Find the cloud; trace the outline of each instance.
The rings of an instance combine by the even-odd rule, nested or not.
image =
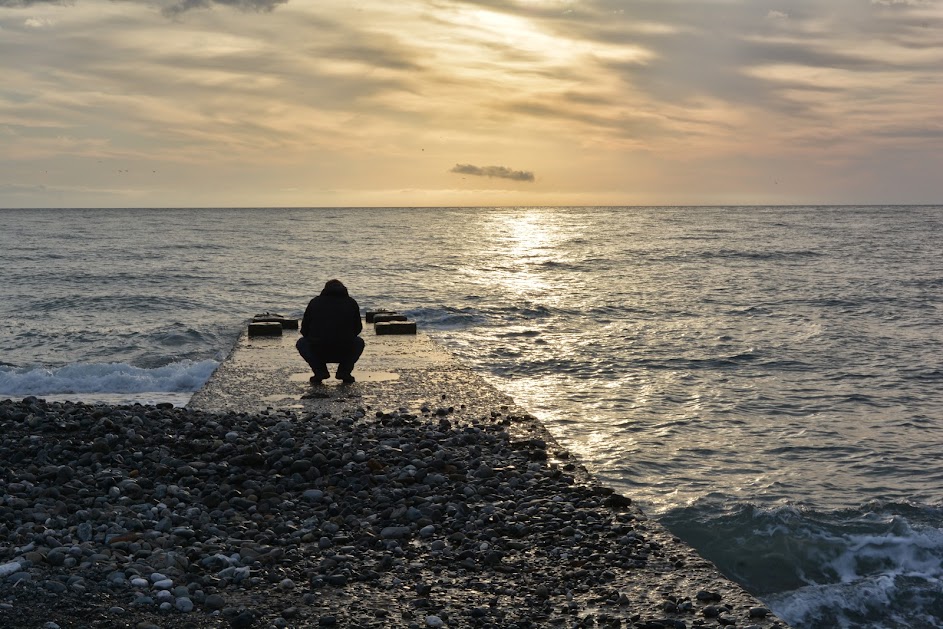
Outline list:
[[[167,16],[172,17],[178,16],[190,10],[211,8],[215,4],[235,8],[242,11],[260,13],[273,11],[278,6],[287,3],[289,0],[183,0],[163,9],[162,13]]]
[[[489,166],[481,167],[468,164],[457,164],[449,171],[454,173],[508,179],[516,181],[522,181],[533,182],[535,179],[534,173],[527,171],[516,171],[503,166]]]
[[[35,18],[29,18],[25,20],[24,25],[25,27],[33,29],[37,29],[46,28],[52,25],[51,21],[47,19]]]
[[[943,0],[832,0],[826,9],[820,0],[632,0],[356,0],[0,0],[0,59],[5,60],[0,99],[0,185],[31,182],[58,191],[82,185],[99,192],[113,189],[113,172],[130,160],[135,173],[158,171],[167,183],[151,203],[224,204],[249,201],[271,190],[299,189],[291,203],[340,203],[340,197],[319,197],[325,189],[382,204],[382,194],[357,196],[356,190],[386,191],[409,181],[416,204],[444,203],[476,186],[440,187],[447,171],[480,183],[491,196],[474,202],[516,203],[584,192],[589,200],[648,202],[678,198],[705,202],[724,186],[748,194],[738,179],[767,165],[778,175],[791,162],[823,191],[843,185],[835,164],[867,164],[860,156],[912,151],[939,168]],[[873,175],[894,189],[891,165]],[[123,177],[121,186],[153,186],[154,177],[139,181]],[[940,189],[939,177],[928,177],[921,190]],[[527,164],[528,171],[476,164]],[[209,179],[230,185],[206,186]],[[103,192],[101,203],[115,202]]]
[[[71,0],[0,0],[0,7],[5,8],[23,8],[38,5],[63,5],[72,4]]]
[[[165,16],[173,17],[194,9],[206,9],[211,8],[215,5],[220,5],[235,8],[242,11],[259,13],[272,11],[280,5],[285,4],[290,0],[179,0],[161,10]],[[75,5],[75,0],[0,0],[0,8],[23,8],[41,5]]]

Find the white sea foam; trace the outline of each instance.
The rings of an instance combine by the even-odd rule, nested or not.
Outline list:
[[[847,550],[831,562],[831,566],[838,574],[843,582],[851,582],[871,573],[877,572],[890,576],[903,576],[929,579],[940,582],[943,577],[943,562],[940,555],[943,550],[943,533],[938,529],[915,530],[901,518],[895,518],[893,530],[884,534],[866,534],[852,536]]]
[[[0,367],[0,395],[13,397],[17,396],[62,397],[73,399],[97,395],[132,396],[139,399],[140,394],[177,394],[195,392],[209,378],[219,363],[213,360],[195,361],[184,360],[155,368],[141,368],[122,363],[88,364],[73,364],[58,368],[24,368]]]
[[[797,626],[821,626],[826,622],[838,627],[859,627],[865,625],[876,628],[906,626],[943,627],[943,619],[926,617],[927,610],[917,601],[940,601],[943,596],[943,531],[932,527],[913,528],[901,518],[895,518],[890,530],[885,533],[863,533],[842,537],[828,535],[827,544],[840,552],[825,564],[838,577],[836,582],[815,584],[765,597],[766,602],[783,618]]]
[[[809,586],[765,599],[779,616],[798,626],[811,625],[828,617],[838,627],[848,627],[857,625],[846,616],[851,612],[867,615],[869,610],[889,605],[894,584],[893,579],[885,576],[849,583]]]
[[[887,629],[901,627],[924,627],[928,629],[938,629],[943,627],[943,621],[931,612],[926,611],[919,601],[939,601],[943,592],[938,581],[920,581],[887,575],[880,575],[845,583],[808,586],[764,599],[778,615],[794,626],[858,628],[866,626],[872,629]]]

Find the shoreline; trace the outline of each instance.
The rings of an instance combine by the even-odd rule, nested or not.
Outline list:
[[[5,458],[0,565],[22,564],[0,581],[0,617],[8,627],[222,627],[317,626],[374,627],[649,626],[724,626],[786,627],[766,610],[623,498],[591,482],[564,454],[544,439],[512,440],[512,426],[540,431],[535,419],[496,408],[485,417],[464,417],[461,409],[380,410],[303,418],[289,411],[255,414],[137,406],[113,407],[29,400],[0,402],[0,424]],[[670,589],[645,577],[654,571],[670,575]]]
[[[0,540],[0,619],[11,627],[136,627],[502,627],[787,628],[767,608],[626,498],[599,484],[534,417],[423,336],[371,338],[351,386],[309,386],[290,338],[250,339],[244,334],[188,407],[88,405],[35,399],[0,401]]]

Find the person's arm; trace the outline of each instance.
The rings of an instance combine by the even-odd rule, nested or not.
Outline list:
[[[307,306],[302,320],[300,332],[306,338],[310,338],[311,328],[313,321],[314,299],[312,299]]]
[[[355,325],[352,326],[353,333],[355,337],[361,333],[363,328],[360,313],[360,309],[358,303],[351,297],[352,316],[351,321],[352,324],[356,321]]]

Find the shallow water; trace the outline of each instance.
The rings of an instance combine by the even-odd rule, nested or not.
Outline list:
[[[246,317],[265,310],[297,315],[328,278],[343,278],[362,307],[397,308],[533,412],[604,481],[634,498],[797,627],[942,627],[943,389],[943,263],[937,253],[943,234],[943,208],[937,207],[742,208],[591,208],[148,210],[4,210],[0,218],[0,395],[184,395],[198,388],[231,346]]]

